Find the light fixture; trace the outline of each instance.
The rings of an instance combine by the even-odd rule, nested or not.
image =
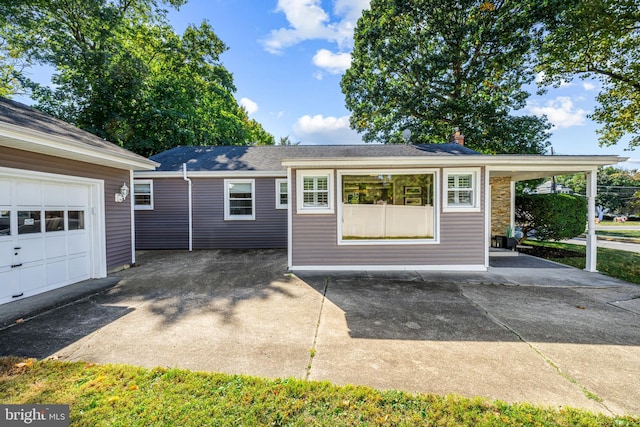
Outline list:
[[[115,193],[115,202],[120,203],[125,201],[129,193],[129,189],[125,182],[120,188],[118,193]]]

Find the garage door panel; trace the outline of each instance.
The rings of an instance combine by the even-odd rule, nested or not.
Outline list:
[[[29,238],[23,238],[18,240],[18,254],[18,258],[19,262],[24,264],[34,262],[40,261],[44,259],[44,250],[42,238],[39,234],[35,237]]]
[[[45,237],[45,257],[48,259],[56,257],[67,257],[67,239],[64,234],[56,233],[57,235],[53,236],[49,235]]]
[[[0,204],[10,204],[11,202],[11,182],[7,180],[4,180],[0,179]]]
[[[51,262],[47,262],[46,267],[46,284],[48,287],[58,285],[65,284],[68,279],[67,262],[66,258],[59,259],[61,260]]]
[[[65,185],[59,184],[43,184],[43,204],[47,206],[63,206],[66,204],[67,194],[67,190]]]
[[[68,259],[68,271],[69,277],[75,281],[84,280],[90,277],[89,265],[89,261],[88,256],[84,255],[82,256],[72,257]]]
[[[42,263],[37,265],[27,266],[22,266],[19,270],[19,279],[21,287],[21,291],[25,294],[33,294],[37,290],[46,286],[46,276],[45,267]]]
[[[0,271],[5,268],[9,268],[13,264],[14,254],[14,246],[13,241],[6,238],[0,238]]]
[[[83,232],[76,233],[69,233],[67,237],[67,243],[68,247],[67,254],[72,255],[82,253],[86,253],[89,249],[88,241],[88,237],[87,233]]]
[[[86,186],[69,186],[66,190],[66,204],[70,207],[83,207],[87,205],[87,201],[89,198],[89,188]]]
[[[22,292],[20,289],[18,278],[18,271],[14,269],[6,268],[0,268],[0,304],[14,300],[13,296],[18,295]]]
[[[17,205],[38,206],[42,205],[42,187],[40,183],[28,182],[17,182],[16,185],[15,197]]]

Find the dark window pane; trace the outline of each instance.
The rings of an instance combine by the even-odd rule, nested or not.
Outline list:
[[[68,211],[68,230],[80,230],[85,229],[84,218],[84,211]]]
[[[64,231],[64,211],[45,211],[45,228],[46,232],[60,231]]]
[[[10,235],[10,226],[11,212],[9,211],[0,211],[0,236]]]
[[[41,233],[41,211],[18,211],[18,234],[26,234]]]
[[[135,194],[135,204],[138,205],[143,205],[150,206],[151,204],[151,196],[148,194]]]

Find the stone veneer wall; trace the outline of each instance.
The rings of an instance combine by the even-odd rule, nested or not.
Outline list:
[[[505,235],[506,229],[510,226],[511,208],[510,210],[511,198],[511,181],[510,177],[490,177],[491,193],[491,235]]]

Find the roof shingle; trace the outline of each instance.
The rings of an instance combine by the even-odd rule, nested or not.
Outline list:
[[[280,171],[284,169],[281,163],[282,159],[343,158],[360,158],[430,156],[456,156],[479,155],[480,153],[454,143],[447,144],[401,145],[381,145],[377,144],[349,145],[305,145],[283,146],[179,146],[153,156],[150,159],[161,164],[156,170],[168,172],[181,170],[185,162],[190,171]]]

